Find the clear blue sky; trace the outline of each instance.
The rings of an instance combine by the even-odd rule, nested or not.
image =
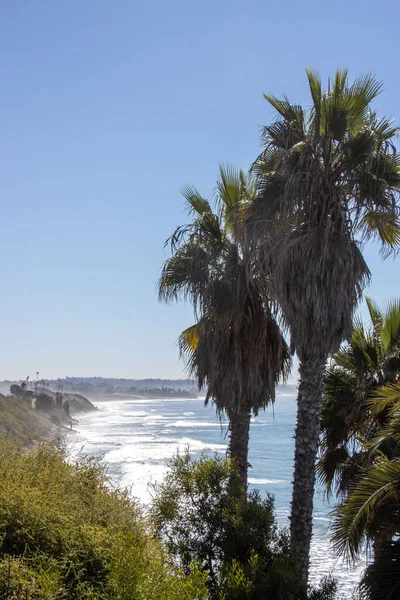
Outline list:
[[[371,69],[385,84],[385,91],[375,104],[379,112],[400,119],[398,51],[399,2],[391,0],[381,3],[356,0],[287,2],[185,1],[83,0],[54,1],[0,0],[1,145],[0,150],[1,214],[1,308],[0,378],[21,378],[38,370],[44,377],[97,375],[123,377],[177,377],[183,372],[174,343],[180,331],[192,322],[190,307],[159,305],[155,286],[165,254],[162,244],[175,227],[186,220],[179,190],[184,183],[194,183],[205,195],[212,191],[218,163],[226,161],[246,169],[259,150],[259,128],[272,117],[261,93],[287,93],[295,102],[308,103],[304,67],[315,67],[325,79],[338,66],[348,66],[352,75]],[[369,293],[379,301],[400,294],[398,263],[380,261],[374,248],[366,252],[374,277]]]

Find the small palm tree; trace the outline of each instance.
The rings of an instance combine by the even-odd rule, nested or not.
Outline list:
[[[298,411],[295,438],[295,462],[291,522],[291,539],[300,551],[302,579],[307,581],[311,535],[316,453],[318,449],[324,373],[327,360],[351,334],[353,313],[370,274],[361,252],[361,241],[377,236],[384,248],[391,249],[400,243],[398,192],[400,188],[400,159],[392,141],[398,129],[385,119],[379,119],[369,106],[383,87],[370,75],[361,76],[350,86],[347,70],[338,71],[325,92],[315,71],[307,71],[312,104],[309,110],[271,95],[264,97],[277,113],[277,120],[263,129],[264,149],[252,167],[258,179],[259,193],[249,217],[249,224],[256,239],[262,241],[259,260],[270,281],[269,291],[279,303],[291,334],[292,345],[299,358],[299,372]]]
[[[400,300],[390,301],[385,309],[381,310],[370,298],[366,298],[370,319],[370,326],[366,327],[361,321],[356,321],[351,339],[343,345],[333,357],[325,376],[324,400],[321,424],[321,450],[317,468],[320,479],[327,489],[328,495],[332,492],[339,496],[346,497],[351,486],[364,474],[369,461],[373,458],[367,450],[368,443],[386,423],[389,416],[386,407],[382,408],[375,395],[383,386],[396,383],[400,373]],[[393,447],[387,443],[386,456],[390,459],[393,455]]]
[[[361,582],[361,588],[370,600],[382,600],[388,598],[398,598],[400,593],[400,564],[399,557],[400,545],[399,541],[400,531],[400,383],[380,387],[373,392],[366,404],[366,411],[375,416],[377,422],[380,418],[384,425],[375,429],[375,437],[364,442],[361,452],[364,458],[364,465],[362,471],[356,471],[353,481],[348,483],[345,497],[334,512],[333,539],[337,553],[355,560],[365,539],[373,544],[374,555],[372,564],[368,568]]]
[[[251,244],[246,237],[242,222],[242,213],[255,194],[254,182],[241,171],[221,167],[216,196],[217,211],[213,212],[210,203],[202,197],[195,188],[188,187],[183,190],[192,220],[188,225],[178,228],[170,239],[173,255],[164,264],[159,284],[159,295],[162,300],[169,301],[182,298],[191,302],[195,308],[196,324],[182,333],[179,339],[181,354],[185,359],[189,373],[197,379],[199,388],[207,387],[206,402],[213,400],[220,414],[225,412],[229,420],[230,441],[229,450],[238,465],[243,489],[247,488],[248,450],[250,415],[274,400],[276,384],[280,376],[286,377],[290,366],[290,354],[270,304],[259,291],[260,287],[252,260],[253,254]]]
[[[322,430],[321,455],[318,464],[318,473],[329,494],[333,491],[341,500],[335,515],[333,534],[337,552],[348,556],[352,559],[356,557],[366,538],[374,545],[373,561],[366,571],[361,583],[362,590],[373,600],[398,597],[391,593],[399,589],[400,575],[398,558],[400,546],[394,537],[399,529],[400,503],[399,469],[400,449],[400,387],[398,383],[400,371],[400,300],[390,301],[382,311],[371,299],[366,298],[371,323],[366,327],[360,320],[356,321],[351,339],[334,355],[325,377],[324,403],[322,413]]]

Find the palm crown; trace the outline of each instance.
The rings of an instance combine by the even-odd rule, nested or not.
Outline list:
[[[385,248],[391,249],[400,243],[397,199],[400,186],[400,156],[396,153],[392,140],[398,129],[385,119],[379,119],[369,106],[382,88],[372,75],[364,75],[348,86],[347,70],[337,71],[328,91],[322,92],[320,79],[315,72],[307,71],[312,103],[310,110],[270,95],[264,97],[278,113],[278,120],[263,129],[264,150],[253,165],[260,191],[252,213],[251,221],[257,235],[266,238],[266,252],[263,258],[272,274],[272,282],[284,314],[290,323],[292,339],[298,353],[319,355],[336,351],[340,343],[351,331],[353,310],[369,273],[360,251],[362,241],[377,236]],[[302,312],[307,316],[303,319],[295,318]]]
[[[252,247],[243,227],[243,216],[247,204],[255,195],[254,181],[243,173],[228,167],[221,167],[216,190],[216,213],[194,187],[186,187],[183,191],[192,220],[189,224],[178,228],[169,240],[174,255],[164,263],[159,284],[160,298],[167,301],[175,300],[181,297],[191,302],[195,308],[196,324],[182,333],[179,340],[181,352],[185,357],[189,371],[197,377],[200,387],[207,384],[207,400],[212,398],[219,410],[238,407],[243,403],[250,404],[255,412],[274,398],[275,386],[280,375],[286,375],[290,365],[289,351],[271,307],[259,290],[260,286],[252,262],[253,258]]]

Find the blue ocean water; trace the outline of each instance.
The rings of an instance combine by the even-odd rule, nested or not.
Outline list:
[[[148,484],[161,479],[167,468],[168,461],[177,451],[189,446],[192,455],[197,456],[204,450],[225,453],[227,444],[226,423],[221,424],[212,406],[205,408],[203,399],[141,399],[113,396],[113,398],[94,401],[99,411],[82,416],[77,427],[78,435],[71,437],[71,454],[79,452],[92,456],[103,456],[110,476],[116,482],[125,487],[130,487],[132,495],[144,502],[149,500]],[[267,491],[274,495],[277,519],[280,525],[287,526],[290,506],[294,440],[293,435],[296,418],[296,408],[295,395],[282,389],[278,392],[274,408],[270,407],[252,419],[250,435],[249,462],[249,485],[263,493]],[[314,502],[314,532],[311,555],[311,580],[316,583],[323,576],[332,573],[338,581],[341,598],[349,598],[365,566],[363,561],[351,569],[333,554],[329,539],[330,511],[332,507],[327,504],[321,489],[317,489]]]

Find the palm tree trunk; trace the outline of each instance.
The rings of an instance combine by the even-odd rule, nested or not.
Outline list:
[[[241,488],[247,492],[248,476],[248,457],[249,435],[251,412],[249,407],[245,405],[228,412],[230,439],[228,449],[228,453],[237,466],[239,472]]]
[[[300,575],[303,582],[307,583],[308,578],[310,546],[312,534],[312,520],[315,479],[315,464],[319,443],[320,425],[323,391],[323,376],[327,359],[301,359],[299,368],[300,380],[298,393],[297,420],[295,435],[295,460],[292,503],[291,512],[291,540],[298,553],[300,565]]]

